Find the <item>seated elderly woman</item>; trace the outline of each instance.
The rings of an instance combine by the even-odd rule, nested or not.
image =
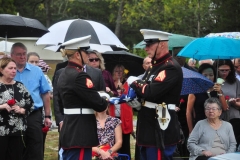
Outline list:
[[[221,104],[217,98],[210,98],[205,101],[204,105],[205,109],[205,114],[207,118],[198,122],[191,133],[189,137],[187,146],[190,153],[190,157],[189,160],[206,160],[211,157],[213,156],[222,154],[227,153],[235,152],[236,148],[236,141],[234,135],[233,129],[230,123],[225,121],[223,121],[219,118],[222,112],[222,109]]]

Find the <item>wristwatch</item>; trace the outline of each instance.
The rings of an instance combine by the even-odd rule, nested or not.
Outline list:
[[[50,114],[49,116],[43,116],[46,118],[52,119],[51,118]]]
[[[108,151],[110,154],[111,155],[113,151],[112,150],[108,150]]]

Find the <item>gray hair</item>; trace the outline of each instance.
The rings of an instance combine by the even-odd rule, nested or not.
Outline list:
[[[206,108],[208,104],[211,104],[216,103],[218,105],[218,109],[221,110],[222,110],[222,106],[218,98],[212,97],[210,98],[208,98],[204,103],[204,108]]]
[[[15,47],[19,47],[27,51],[27,47],[22,43],[21,42],[17,42],[13,44],[11,50],[11,54],[13,54],[13,51]]]
[[[29,52],[27,55],[27,61],[28,61],[30,56],[35,56],[39,58],[40,60],[40,57],[38,53],[34,52]]]

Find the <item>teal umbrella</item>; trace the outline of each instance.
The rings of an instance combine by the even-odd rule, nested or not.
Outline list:
[[[177,34],[173,34],[172,36],[169,36],[169,50],[171,50],[175,47],[183,47],[187,45],[189,43],[195,39],[197,38],[193,37]],[[134,46],[134,48],[138,48],[142,49],[145,48],[144,41],[141,41],[141,42]]]

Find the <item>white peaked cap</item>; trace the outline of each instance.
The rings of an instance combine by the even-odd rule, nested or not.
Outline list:
[[[169,36],[170,36],[173,34],[166,32],[154,30],[145,29],[141,29],[140,31],[144,37],[144,40],[157,40],[161,41],[165,40],[169,40]]]
[[[64,46],[66,50],[67,49],[74,49],[85,48],[90,46],[89,42],[91,38],[91,35],[88,35],[88,36],[77,38],[72,39],[61,44],[61,46]]]

